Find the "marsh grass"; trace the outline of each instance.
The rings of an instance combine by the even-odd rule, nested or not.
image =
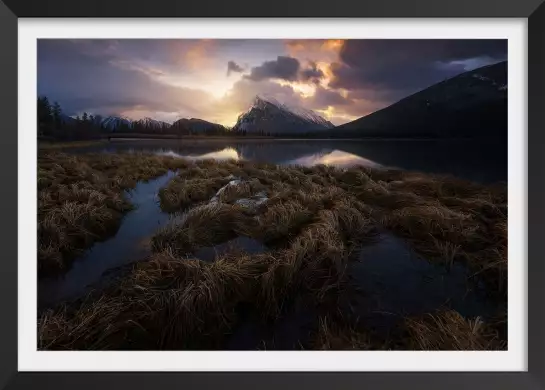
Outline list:
[[[42,315],[39,329],[40,347],[46,349],[141,349],[220,348],[222,342],[237,322],[237,308],[241,305],[249,305],[266,321],[275,321],[297,296],[311,296],[316,303],[323,302],[327,294],[334,294],[341,286],[349,256],[348,245],[343,242],[343,221],[350,221],[350,217],[337,218],[333,211],[321,208],[310,220],[299,221],[300,233],[286,238],[286,242],[281,248],[251,256],[240,250],[230,251],[211,263],[191,258],[191,254],[196,248],[214,245],[246,232],[254,232],[253,237],[261,237],[260,226],[264,227],[269,225],[240,206],[220,202],[209,204],[201,204],[188,211],[183,219],[162,229],[152,238],[153,255],[147,260],[136,263],[129,274],[97,299],[88,299],[75,306],[50,311]],[[365,224],[370,232],[371,221],[366,219]]]
[[[240,227],[246,225],[244,221],[249,219],[249,216],[245,215],[245,210],[241,206],[219,203],[207,204],[196,207],[186,213],[181,223],[174,222],[160,229],[152,238],[152,245],[155,251],[159,251],[165,249],[169,249],[174,253],[180,255],[192,252],[199,248],[213,246],[229,240],[237,236],[242,229]]]
[[[264,320],[273,320],[279,316],[282,308],[294,294],[304,293],[305,279],[316,270],[308,264],[314,261],[309,253],[301,251],[300,246],[284,250],[250,256],[239,251],[225,254],[212,263],[186,257],[177,256],[168,249],[155,253],[149,260],[136,263],[129,275],[96,299],[88,298],[74,305],[47,311],[39,317],[39,349],[210,349],[221,348],[222,343],[237,321],[237,306],[249,303],[260,313]],[[314,280],[323,287],[337,282],[331,274],[328,279]]]
[[[311,348],[319,350],[366,350],[377,349],[373,344],[370,336],[365,330],[359,329],[346,321],[340,320],[333,320],[326,316],[319,318],[318,329],[312,337]]]
[[[425,350],[501,350],[506,349],[506,343],[500,339],[497,331],[478,317],[471,319],[467,319],[461,316],[458,312],[451,310],[445,310],[435,313],[427,314],[418,318],[407,318],[406,323],[410,337],[407,339],[410,349]]]
[[[191,205],[209,200],[220,189],[230,181],[224,177],[187,180],[178,177],[172,180],[168,187],[162,188],[159,192],[159,196],[161,207],[164,211],[174,211],[186,208]]]
[[[116,231],[124,214],[134,208],[125,196],[124,190],[133,188],[138,181],[146,181],[164,174],[169,170],[187,167],[187,162],[169,157],[161,157],[142,154],[111,155],[105,154],[91,154],[75,156],[56,152],[40,151],[38,158],[38,269],[40,275],[58,272],[69,267],[72,259],[95,242],[111,235]]]
[[[379,170],[364,168],[338,169],[326,166],[308,167],[285,167],[241,161],[188,163],[182,160],[146,155],[91,155],[72,157],[60,153],[41,157],[38,170],[40,262],[54,268],[65,264],[65,254],[88,246],[108,233],[131,207],[123,195],[123,190],[173,169],[178,169],[178,175],[159,191],[160,204],[163,211],[183,213],[181,217],[159,230],[151,239],[152,257],[134,264],[130,272],[104,292],[71,305],[48,311],[40,317],[39,336],[41,349],[213,349],[222,347],[239,320],[238,307],[248,305],[265,320],[274,322],[293,301],[302,297],[325,309],[318,325],[313,349],[388,349],[388,345],[377,344],[366,330],[349,319],[330,314],[340,306],[336,300],[347,287],[347,266],[360,246],[372,243],[380,229],[386,229],[404,238],[419,253],[429,260],[449,266],[458,261],[467,263],[476,279],[482,280],[501,302],[505,301],[507,270],[507,206],[506,187],[501,185],[487,187],[447,177],[392,170]],[[477,320],[468,320],[450,312],[406,321],[411,349],[501,348],[501,335],[497,344],[489,328]],[[238,250],[229,251],[211,263],[193,258],[193,253],[201,247],[212,247],[238,236],[250,237],[266,244],[268,252],[250,255]],[[267,195],[267,202],[254,209],[237,205],[237,200],[254,197],[259,193]],[[237,185],[226,185],[237,178],[243,181]]]

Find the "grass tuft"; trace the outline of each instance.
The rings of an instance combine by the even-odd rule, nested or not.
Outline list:
[[[411,349],[426,350],[501,350],[506,348],[505,342],[500,340],[497,333],[494,329],[483,322],[481,318],[466,319],[457,312],[449,310],[432,314],[428,314],[419,318],[407,319],[406,324],[409,330],[411,345]]]

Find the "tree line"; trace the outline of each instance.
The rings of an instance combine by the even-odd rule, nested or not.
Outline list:
[[[181,137],[198,135],[236,137],[257,136],[283,138],[361,138],[361,132],[356,130],[343,130],[339,129],[315,131],[302,133],[289,133],[258,131],[235,130],[218,124],[201,121],[182,120],[175,122],[171,125],[163,122],[158,124],[139,120],[135,121],[117,121],[106,126],[103,116],[90,114],[85,112],[80,116],[72,117],[65,115],[59,103],[55,102],[51,103],[47,96],[39,96],[37,104],[38,137],[46,139],[71,140],[106,138],[115,134],[170,135]]]
[[[94,115],[84,112],[81,117],[72,118],[64,114],[62,109],[58,102],[50,103],[49,99],[45,96],[39,96],[37,102],[37,121],[38,137],[66,140],[101,138],[99,137],[108,130],[102,125],[102,117],[98,115]]]
[[[72,140],[102,138],[118,134],[148,134],[185,136],[196,135],[225,136],[244,136],[246,132],[234,132],[229,128],[216,124],[203,121],[193,128],[189,121],[182,121],[176,122],[172,125],[164,122],[153,122],[141,120],[132,121],[126,120],[120,120],[105,124],[103,116],[90,114],[85,112],[80,116],[73,117],[66,115],[58,102],[51,102],[47,96],[39,96],[37,102],[37,119],[38,137],[46,139]]]

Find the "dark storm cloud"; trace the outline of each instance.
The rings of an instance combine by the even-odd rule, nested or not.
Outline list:
[[[276,60],[265,62],[259,66],[252,68],[250,74],[244,77],[253,81],[260,81],[268,79],[280,79],[288,81],[296,81],[298,78],[298,73],[300,68],[300,64],[298,60],[294,58],[285,56],[278,56]]]
[[[351,101],[345,98],[339,93],[337,91],[331,90],[326,89],[317,85],[315,93],[312,97],[312,106],[317,109],[326,109],[330,106],[341,106],[346,105],[351,103]]]
[[[229,61],[228,64],[227,72],[227,76],[231,76],[230,75],[232,72],[237,73],[242,73],[244,70],[244,68],[235,62],[233,61]]]
[[[334,77],[329,85],[333,88],[344,88],[348,90],[379,90],[390,99],[399,98],[472,68],[504,60],[507,55],[507,40],[347,40],[344,44],[339,54],[340,62],[332,64],[331,69]]]
[[[324,77],[324,73],[319,69],[317,67],[316,63],[311,63],[308,68],[302,70],[300,76],[301,81],[311,81],[315,83],[319,83],[320,80]]]
[[[258,66],[252,68],[249,75],[244,76],[246,79],[254,81],[259,81],[271,79],[279,79],[287,81],[297,81],[318,83],[325,76],[322,70],[318,69],[316,62],[311,62],[307,67],[302,68],[301,64],[298,59],[286,56],[278,56],[276,60],[271,61],[267,61]],[[236,63],[230,61],[228,65],[228,74],[230,73],[231,66],[238,67]],[[241,67],[238,71],[242,71]]]

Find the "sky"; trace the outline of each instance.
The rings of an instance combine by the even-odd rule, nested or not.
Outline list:
[[[66,115],[75,116],[85,112],[97,115],[119,115],[134,119],[149,117],[170,123],[181,118],[197,118],[233,127],[239,115],[248,109],[256,95],[275,98],[283,103],[313,110],[336,125],[351,121],[385,107],[419,90],[468,70],[505,60],[507,56],[507,40],[273,40],[253,39],[222,40],[152,39],[92,40],[74,39],[39,39],[38,44],[38,94],[59,102]]]

